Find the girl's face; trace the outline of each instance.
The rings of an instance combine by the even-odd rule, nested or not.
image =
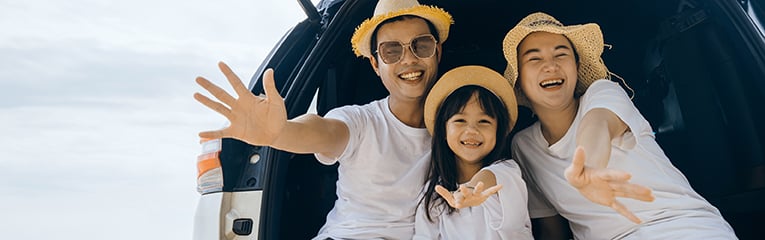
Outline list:
[[[496,142],[497,125],[496,120],[485,113],[481,106],[476,94],[473,95],[461,111],[450,117],[446,123],[446,131],[447,143],[450,148],[455,154],[458,161],[474,164],[481,164],[481,160],[494,149]]]
[[[556,109],[568,106],[573,103],[575,89],[577,81],[577,65],[572,45],[564,35],[545,32],[535,32],[526,36],[520,44],[518,48],[519,76],[519,82],[524,94],[528,97],[534,109],[540,108],[551,109]]]

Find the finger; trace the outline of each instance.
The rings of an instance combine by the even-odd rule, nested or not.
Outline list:
[[[564,174],[567,180],[571,183],[578,183],[582,180],[579,179],[583,173],[586,156],[582,147],[577,147],[570,166],[566,168]]]
[[[266,97],[271,100],[282,101],[283,101],[283,99],[280,94],[276,88],[273,69],[269,68],[264,72],[263,79],[263,87],[266,94]]]
[[[454,201],[454,203],[453,207],[457,208],[461,208],[462,206],[462,204],[466,198],[467,189],[464,185],[459,187],[458,187],[457,191],[455,191],[451,193],[453,197]]]
[[[641,224],[641,220],[630,211],[622,204],[618,201],[613,201],[611,208],[615,210],[620,214],[625,217],[629,220],[637,224]]]
[[[233,106],[235,104],[236,100],[236,99],[229,94],[224,90],[216,85],[212,83],[208,80],[202,77],[197,77],[196,80],[197,84],[198,84],[204,88],[214,96],[222,102],[229,106]]]
[[[631,178],[631,174],[625,171],[613,169],[599,169],[594,175],[599,178],[606,181],[613,182],[626,182],[630,180]]]
[[[244,85],[238,76],[232,71],[228,65],[221,61],[221,62],[218,63],[218,66],[221,71],[226,77],[229,82],[239,97],[245,96],[247,94],[252,94]]]
[[[435,190],[441,197],[445,199],[450,206],[454,207],[456,206],[456,202],[455,199],[451,193],[445,188],[439,185],[438,184],[435,188]]]
[[[651,189],[641,185],[633,184],[609,184],[611,188],[615,191],[614,194],[619,197],[631,198],[642,201],[651,202],[655,199]]]
[[[473,195],[474,194],[483,192],[485,189],[485,184],[484,186],[483,182],[479,181],[480,182],[477,182],[475,186],[472,190]]]
[[[468,186],[464,184],[459,186],[459,192],[466,198],[472,197],[473,193],[472,189],[468,188]],[[461,201],[457,201],[458,203]]]
[[[463,204],[466,198],[460,191],[457,191],[453,193],[454,199],[454,205],[451,205],[455,208],[459,208],[458,209],[463,207]]]
[[[503,186],[501,184],[497,184],[497,185],[491,187],[482,192],[482,195],[485,196],[490,196],[498,192]]]
[[[220,130],[208,131],[201,132],[197,135],[202,138],[219,139],[219,138],[230,137],[225,134],[224,135],[225,128],[224,130]]]
[[[219,113],[225,117],[230,120],[229,117],[231,113],[230,109],[222,104],[214,101],[203,95],[199,93],[195,93],[194,98],[199,102],[211,109]]]
[[[652,202],[655,200],[655,196],[653,194],[643,195],[639,195],[622,192],[614,192],[614,196],[617,197],[625,198],[629,198],[641,201],[648,202]]]

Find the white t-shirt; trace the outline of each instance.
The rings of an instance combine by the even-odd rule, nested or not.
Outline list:
[[[533,239],[529,215],[527,209],[527,195],[526,186],[521,177],[521,172],[516,162],[512,160],[504,160],[484,168],[494,173],[498,184],[504,186],[501,190],[487,199],[482,205],[461,209],[449,215],[441,211],[431,210],[431,216],[435,222],[428,221],[423,203],[418,206],[415,224],[415,239],[480,239],[484,240],[503,239],[522,240]]]
[[[337,188],[336,193],[338,197],[333,208],[328,214],[326,222],[315,239],[324,239],[328,237],[336,239],[411,239],[414,233],[414,217],[419,194],[424,182],[431,150],[431,138],[426,129],[409,127],[397,119],[389,109],[388,97],[362,106],[345,106],[331,110],[325,117],[341,120],[347,125],[350,133],[349,141],[343,153],[336,160],[318,154],[314,154],[320,162],[329,165],[339,161]]]
[[[711,234],[720,234],[723,239],[735,239],[732,229],[722,218],[719,211],[693,190],[684,175],[672,165],[656,141],[651,127],[618,84],[607,80],[594,81],[580,100],[580,104],[576,117],[565,135],[555,144],[549,145],[543,137],[539,121],[523,130],[514,137],[512,144],[513,157],[521,164],[529,190],[529,211],[532,218],[548,217],[559,214],[569,220],[572,231],[577,239],[621,239],[648,229],[675,229],[669,235],[641,234],[642,239],[710,239]],[[576,147],[576,131],[585,113],[595,108],[604,108],[614,112],[630,129],[621,138],[612,140],[611,156],[607,168],[622,170],[632,174],[631,183],[647,186],[653,190],[655,201],[647,202],[624,198],[618,200],[644,222],[640,225],[634,224],[610,208],[589,201],[567,182],[564,176],[565,168],[569,166]]]

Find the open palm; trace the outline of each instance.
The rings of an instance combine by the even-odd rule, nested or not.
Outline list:
[[[601,205],[608,206],[635,223],[639,223],[642,221],[638,218],[621,203],[615,197],[624,197],[649,202],[655,200],[651,190],[646,187],[628,182],[631,177],[629,173],[623,171],[604,168],[594,168],[586,167],[584,164],[586,158],[584,150],[578,146],[574,155],[572,163],[565,171],[565,176],[569,183],[574,187],[585,197],[591,201]]]
[[[236,74],[224,63],[220,61],[219,67],[235,91],[239,98],[235,98],[221,88],[202,77],[197,77],[196,82],[214,96],[219,102],[213,100],[199,93],[194,94],[195,99],[209,108],[221,114],[227,118],[230,124],[225,128],[219,130],[205,131],[198,134],[203,138],[235,138],[253,145],[269,145],[274,142],[287,122],[286,109],[283,99],[275,87],[273,70],[269,69],[264,73],[263,84],[266,96],[256,96],[247,89]]]
[[[450,192],[442,186],[438,185],[435,187],[435,191],[446,200],[449,205],[455,208],[459,209],[461,208],[477,206],[481,204],[492,195],[498,192],[502,188],[501,184],[496,185],[484,190],[483,182],[478,182],[473,190],[471,189],[464,185],[464,184],[459,187],[458,191]]]

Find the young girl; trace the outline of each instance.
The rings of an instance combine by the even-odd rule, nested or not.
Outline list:
[[[444,74],[437,82],[430,92],[425,103],[425,123],[428,130],[433,136],[432,153],[428,177],[415,219],[415,239],[532,239],[530,222],[527,210],[527,191],[519,167],[513,160],[507,159],[506,139],[517,118],[517,108],[516,101],[512,88],[500,74],[490,69],[479,66],[462,66],[454,69]]]

